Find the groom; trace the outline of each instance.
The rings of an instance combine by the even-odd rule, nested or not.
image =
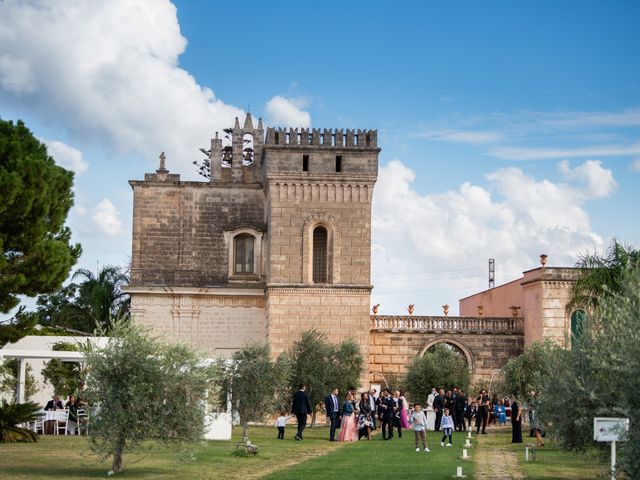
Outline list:
[[[298,441],[304,440],[302,434],[307,422],[307,415],[311,414],[312,410],[309,398],[306,392],[306,384],[300,384],[299,389],[293,396],[292,407],[291,412],[296,416],[297,422],[297,433],[294,439]]]
[[[339,389],[334,387],[331,392],[332,393],[325,398],[325,408],[326,414],[330,421],[330,441],[335,441],[335,432],[340,422],[340,416],[339,393]]]

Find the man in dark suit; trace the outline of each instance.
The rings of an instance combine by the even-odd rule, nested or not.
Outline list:
[[[64,409],[62,402],[57,394],[52,396],[52,400],[49,400],[46,405],[44,409],[45,411],[51,410]]]
[[[434,398],[433,407],[436,414],[435,425],[435,431],[439,431],[443,414],[444,406],[444,390],[440,389],[438,393]]]
[[[333,388],[331,394],[325,398],[325,408],[326,414],[330,421],[330,441],[335,441],[335,432],[340,422],[340,404],[338,396],[339,394],[339,388]]]
[[[456,424],[456,428],[463,432],[466,428],[465,423],[465,415],[466,405],[467,401],[463,391],[459,390],[457,398],[455,402],[455,407],[456,415],[455,420]]]
[[[312,409],[310,401],[306,391],[306,384],[300,384],[299,389],[293,396],[292,407],[291,411],[296,416],[297,422],[297,433],[294,440],[300,441],[303,440],[303,430],[305,429],[307,421],[307,416],[312,413]]]
[[[380,396],[381,421],[382,425],[382,440],[391,440],[393,437],[393,423],[395,402],[389,389],[384,389]]]

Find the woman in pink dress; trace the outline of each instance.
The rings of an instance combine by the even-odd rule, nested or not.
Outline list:
[[[339,441],[344,441],[353,442],[358,441],[357,421],[353,406],[354,404],[354,398],[352,394],[348,393],[342,408],[342,420]]]
[[[402,405],[402,407],[400,410],[400,424],[403,429],[408,429],[409,427],[408,417],[407,413],[409,406],[407,399],[406,399],[403,390],[399,392],[399,399],[402,401],[398,403]]]

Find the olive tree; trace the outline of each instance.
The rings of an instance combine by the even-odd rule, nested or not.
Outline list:
[[[191,348],[181,344],[166,344],[151,336],[142,327],[119,320],[112,324],[112,337],[104,348],[86,346],[88,377],[85,395],[91,411],[91,441],[93,450],[100,455],[113,458],[112,470],[115,474],[123,470],[124,453],[139,447],[145,439],[157,439],[166,442],[199,440],[203,435],[206,396],[212,381],[212,369],[203,365],[201,357]]]
[[[315,425],[317,407],[323,403],[325,397],[333,387],[338,387],[343,394],[350,387],[357,387],[362,373],[363,363],[360,348],[352,339],[346,339],[339,344],[334,344],[328,341],[325,333],[318,330],[312,329],[302,333],[300,337],[287,352],[288,364],[290,368],[289,383],[290,391],[296,391],[299,384],[305,384],[313,408],[312,419],[312,426]]]
[[[449,389],[456,387],[467,390],[470,380],[470,374],[469,369],[464,358],[446,345],[439,344],[429,350],[421,357],[416,357],[410,366],[404,382],[408,390],[417,401],[425,401],[434,386]]]
[[[270,358],[270,349],[268,344],[253,344],[244,347],[233,354],[232,359],[228,360],[220,360],[217,364],[219,371],[217,382],[219,390],[219,403],[224,409],[230,396],[233,408],[238,414],[243,427],[243,440],[248,443],[248,422],[262,422],[271,411],[276,399],[275,394],[278,387],[278,378],[274,364]]]

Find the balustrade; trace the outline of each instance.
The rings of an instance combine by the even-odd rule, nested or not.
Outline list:
[[[372,316],[370,327],[372,331],[425,332],[476,332],[499,333],[510,333],[519,334],[524,332],[523,318],[507,317],[503,318],[467,317],[450,317],[446,316],[438,317],[394,316]]]

